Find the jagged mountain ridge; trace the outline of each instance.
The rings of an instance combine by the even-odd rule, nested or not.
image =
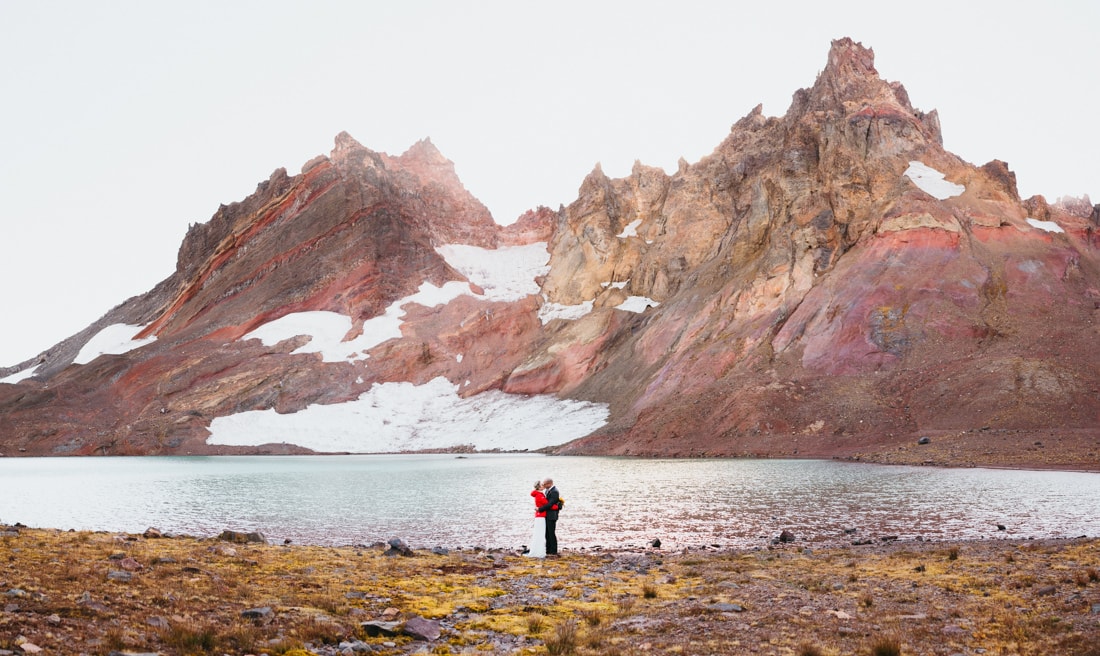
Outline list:
[[[16,385],[0,385],[0,450],[33,453],[155,453],[295,450],[294,446],[216,447],[204,443],[212,419],[266,407],[285,412],[351,400],[378,382],[448,379],[468,398],[496,388],[512,394],[555,394],[609,405],[607,426],[559,451],[653,455],[849,455],[882,460],[951,459],[953,449],[980,463],[998,464],[1011,454],[976,439],[995,436],[1016,452],[1042,430],[1095,439],[1099,363],[1091,348],[1100,287],[1096,245],[1097,210],[1085,201],[1049,206],[1041,197],[1022,201],[1006,164],[969,165],[943,149],[938,114],[913,108],[902,85],[879,79],[871,50],[844,38],[835,42],[813,87],[798,91],[784,117],[764,118],[759,107],[735,124],[713,154],[672,174],[637,164],[629,177],[611,180],[597,167],[581,184],[578,199],[558,212],[541,209],[502,229],[461,185],[448,161],[425,141],[397,159],[368,150],[342,134],[331,156],[309,162],[298,177],[278,171],[247,200],[221,209],[209,223],[193,227],[182,245],[176,273],[149,293],[121,305],[94,326],[44,355],[35,376]],[[425,281],[437,285],[465,278],[434,250],[439,244],[524,244],[549,239],[550,261],[538,295],[503,303],[465,295],[437,308],[408,307],[401,338],[372,348],[368,362],[327,363],[292,352],[306,337],[272,347],[240,338],[269,321],[295,312],[325,310],[351,316],[353,334]],[[139,324],[158,341],[129,353],[71,366],[76,351],[101,326],[118,322]],[[936,169],[963,192],[940,199],[913,183],[911,161]],[[1077,466],[1089,459],[1080,439],[1061,445],[1058,464]],[[583,308],[566,320],[539,322],[539,305]],[[943,435],[919,454],[906,448],[918,434]],[[618,309],[629,296],[655,306],[639,314]]]

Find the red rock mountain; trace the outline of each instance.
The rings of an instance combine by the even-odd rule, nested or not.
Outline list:
[[[33,376],[0,387],[0,451],[8,455],[281,452],[302,450],[295,446],[231,447],[206,444],[213,419],[270,407],[283,414],[354,399],[379,382],[421,383],[443,376],[470,398],[493,389],[512,394],[546,394],[607,404],[607,425],[556,452],[685,456],[758,455],[857,457],[873,461],[1076,467],[1100,467],[1100,328],[1100,209],[1083,200],[1019,199],[1012,171],[1000,160],[976,167],[943,150],[938,114],[914,109],[903,86],[879,78],[871,50],[844,38],[835,42],[813,87],[797,91],[784,117],[764,117],[759,107],[737,122],[712,154],[671,174],[638,163],[627,178],[610,179],[596,166],[569,207],[531,212],[502,228],[456,178],[452,164],[425,140],[397,158],[374,152],[341,133],[330,156],[309,161],[297,177],[279,169],[246,200],[220,208],[209,222],[191,228],[180,249],[176,272],[148,293],[121,304],[93,326],[0,377],[38,366]],[[321,309],[352,318],[348,338],[422,285],[466,280],[436,249],[440,245],[510,246],[549,241],[549,271],[537,279],[542,293],[506,301],[467,295],[432,308],[408,304],[401,337],[371,347],[367,361],[326,362],[317,354],[293,353],[308,337],[270,345],[241,337],[276,318]],[[137,324],[155,341],[134,350],[74,364],[77,353],[103,326]]]

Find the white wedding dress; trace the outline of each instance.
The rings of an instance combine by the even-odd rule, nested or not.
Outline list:
[[[533,522],[532,533],[529,541],[528,550],[525,555],[531,557],[542,558],[546,558],[545,525],[545,517],[536,517]]]

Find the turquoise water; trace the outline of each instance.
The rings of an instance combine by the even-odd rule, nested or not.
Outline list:
[[[558,525],[563,547],[634,547],[658,538],[669,548],[709,545],[744,547],[764,545],[786,528],[808,543],[828,544],[892,535],[928,539],[1100,536],[1100,474],[1086,473],[883,466],[816,460],[663,460],[495,455],[447,455],[367,456],[50,458],[0,458],[0,522],[50,528],[141,532],[151,526],[170,533],[212,536],[226,529],[263,532],[271,541],[319,544],[369,544],[398,536],[414,547],[517,547],[526,540],[533,511],[529,490],[536,479],[552,475],[568,504]]]

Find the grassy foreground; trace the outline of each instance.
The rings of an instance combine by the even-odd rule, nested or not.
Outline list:
[[[416,550],[411,556],[387,555],[385,547],[331,547],[229,543],[217,539],[173,538],[0,527],[0,654],[284,654],[518,653],[523,654],[756,654],[795,655],[988,654],[1100,656],[1100,540],[907,542],[820,549],[791,544],[753,551],[629,552],[573,552],[556,559],[536,560],[506,552],[461,551],[442,554]],[[415,638],[401,628],[413,618],[426,618],[440,633],[432,639]]]

